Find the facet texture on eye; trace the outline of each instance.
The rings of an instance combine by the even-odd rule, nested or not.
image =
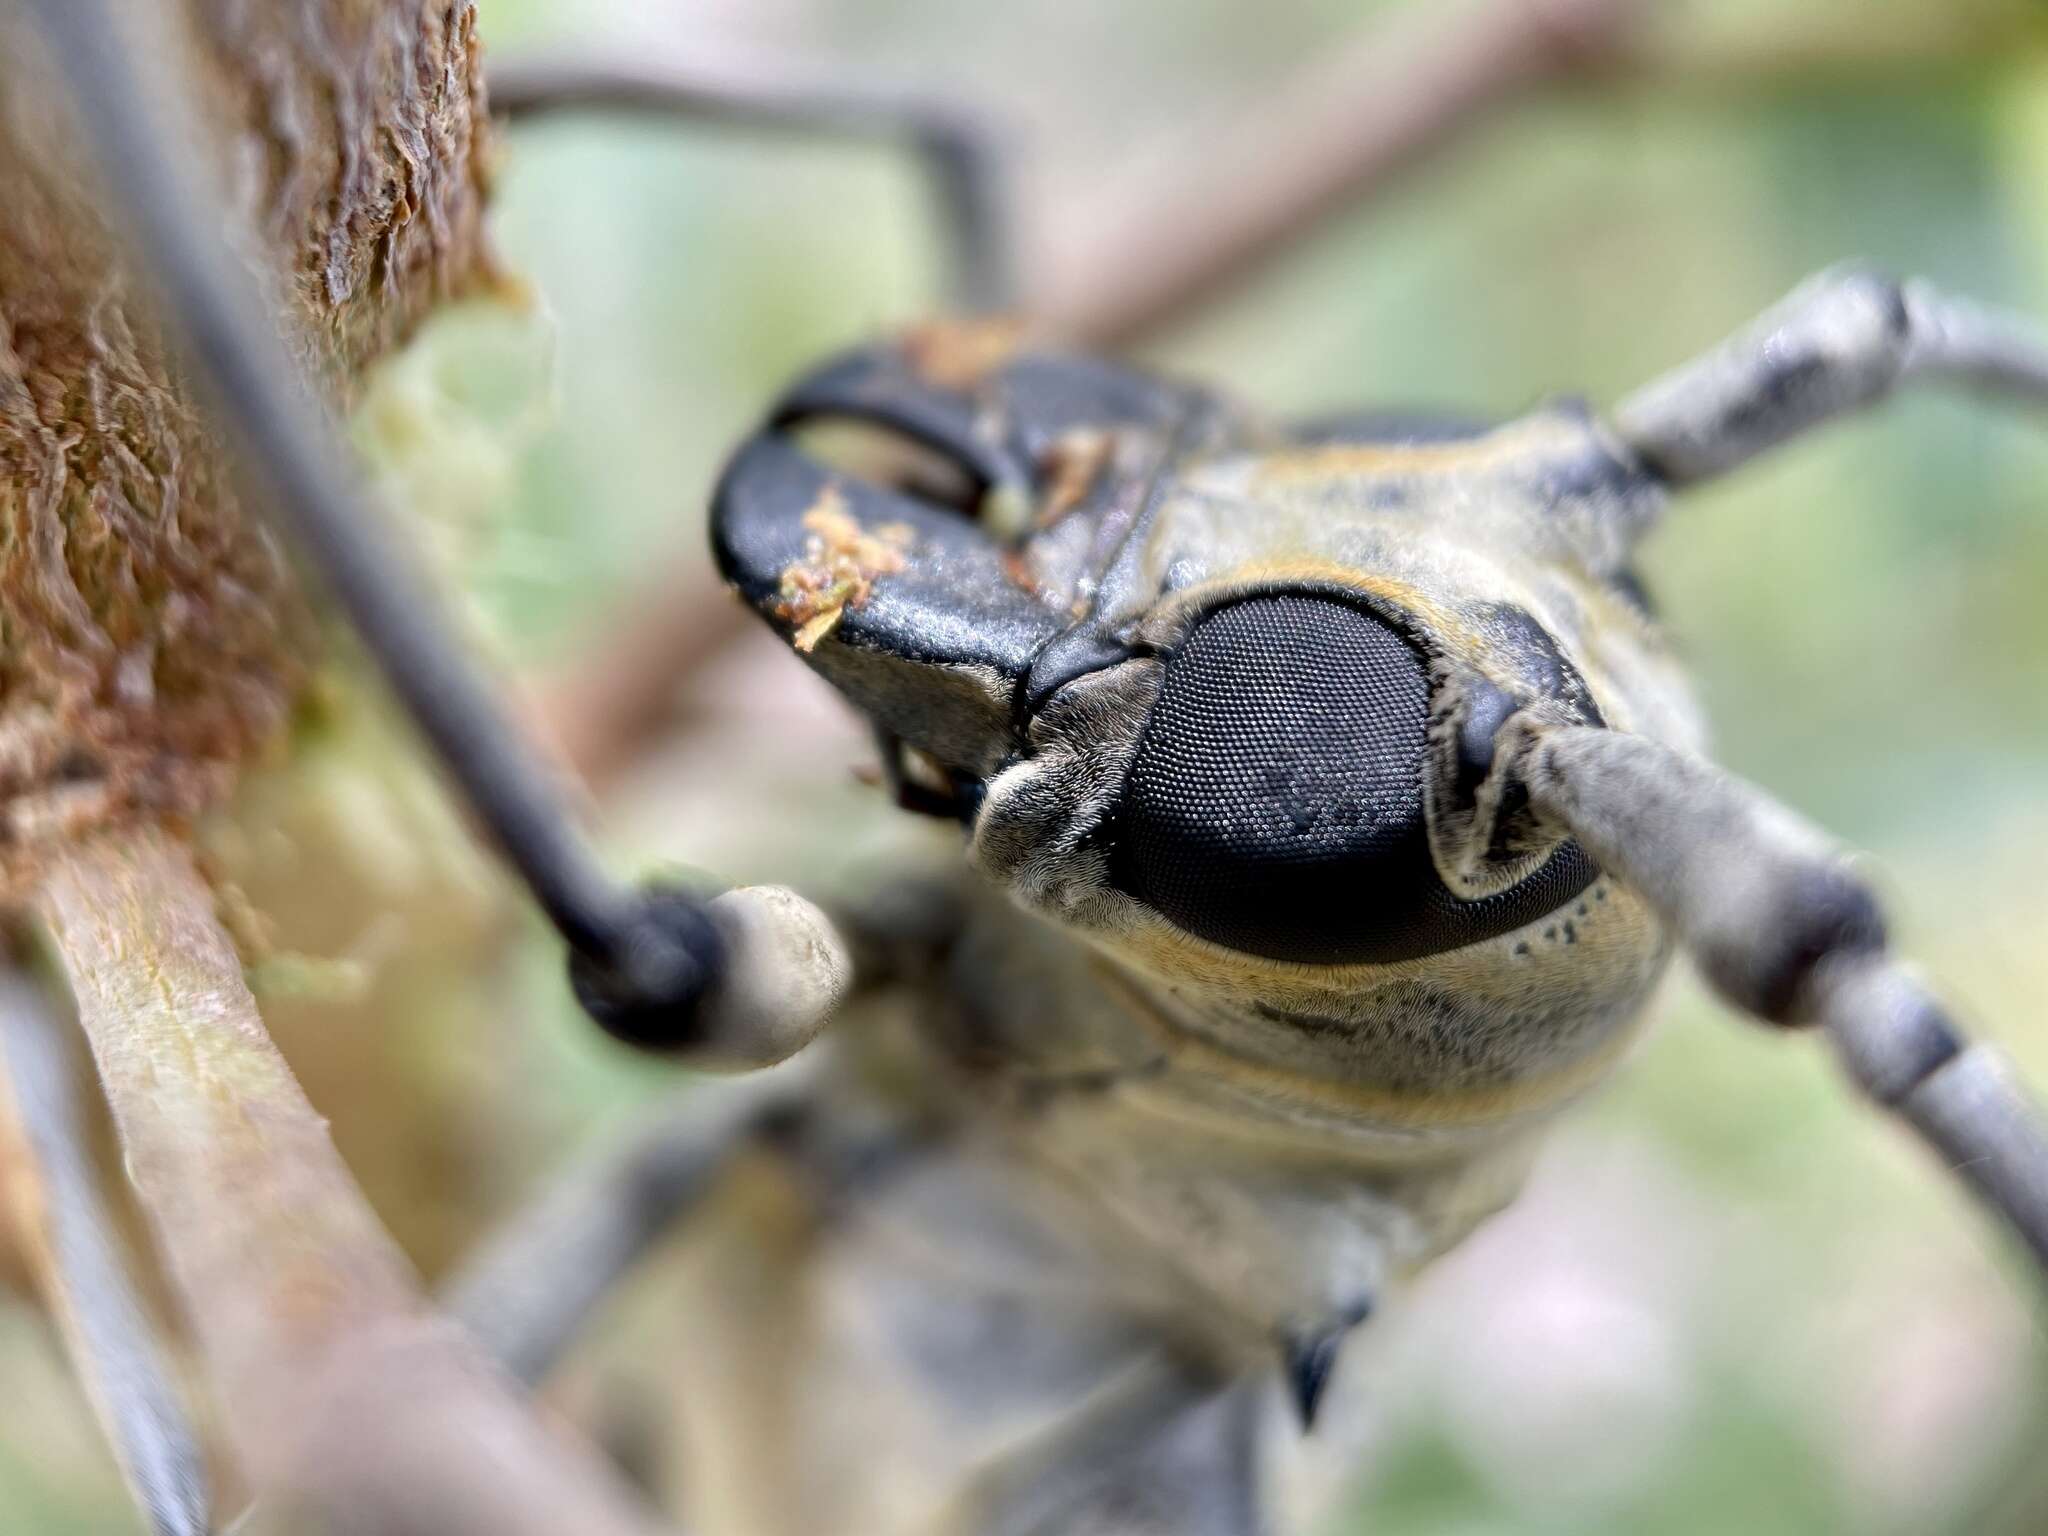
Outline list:
[[[1195,937],[1265,958],[1323,964],[1388,962],[1440,952],[1517,928],[1573,895],[1592,879],[1591,862],[1569,847],[1514,889],[1479,901],[1460,901],[1441,883],[1430,855],[1422,792],[1430,685],[1422,658],[1407,639],[1363,607],[1315,594],[1274,594],[1232,603],[1198,619],[1168,661],[1163,688],[1141,738],[1116,823],[1111,867],[1116,884]]]

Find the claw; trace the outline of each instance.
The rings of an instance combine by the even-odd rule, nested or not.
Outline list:
[[[1304,1435],[1311,1431],[1346,1335],[1369,1315],[1370,1304],[1362,1304],[1317,1329],[1288,1334],[1282,1341],[1283,1370]]]

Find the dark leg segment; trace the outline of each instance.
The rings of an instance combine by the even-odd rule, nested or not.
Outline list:
[[[1878,403],[1907,381],[1927,377],[2048,406],[2048,330],[2029,319],[1953,297],[1921,280],[1898,281],[1856,268],[1839,268],[1817,275],[1731,340],[1629,396],[1613,412],[1614,427],[1649,469],[1675,487],[1720,475],[1812,427]]]
[[[924,162],[937,215],[948,242],[949,301],[968,312],[1013,308],[1017,297],[1004,167],[993,137],[984,125],[958,107],[902,92],[716,75],[637,57],[596,54],[564,57],[551,53],[547,58],[509,59],[493,65],[489,73],[490,104],[515,122],[579,109],[636,112],[757,132],[900,144]]]
[[[485,1350],[525,1383],[537,1382],[628,1270],[703,1196],[734,1153],[778,1120],[796,1112],[814,1073],[806,1062],[736,1084],[693,1088],[571,1170],[480,1248],[442,1287],[442,1301]]]
[[[1258,1445],[1265,1385],[1253,1380],[1223,1385],[1171,1360],[1152,1361],[1078,1410],[1041,1443],[1021,1447],[970,1484],[956,1509],[956,1527],[992,1536],[1265,1536],[1270,1529],[1261,1486]]]
[[[1875,899],[1838,849],[1822,834],[1751,785],[1647,738],[1590,727],[1548,727],[1511,721],[1501,737],[1537,813],[1575,837],[1607,871],[1642,892],[1673,929],[1711,983],[1735,1006],[1773,1023],[1822,1025],[1852,1078],[1877,1104],[1903,1118],[2048,1263],[2048,1122],[2000,1053],[1967,1040],[1903,966],[1889,955]]]

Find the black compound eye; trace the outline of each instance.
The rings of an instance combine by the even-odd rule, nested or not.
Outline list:
[[[1456,948],[1517,928],[1575,896],[1597,873],[1580,849],[1568,844],[1519,886],[1479,901],[1461,901],[1441,883],[1430,855],[1421,793],[1430,688],[1422,657],[1405,637],[1362,608],[1318,595],[1252,597],[1199,618],[1168,660],[1162,691],[1142,735],[1114,829],[1112,879],[1186,932],[1240,952],[1278,960],[1331,964],[1399,961]]]

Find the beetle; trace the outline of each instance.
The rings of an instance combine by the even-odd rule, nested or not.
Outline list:
[[[1826,838],[1700,756],[1700,719],[1630,566],[1671,496],[1922,376],[2048,398],[2048,337],[1925,285],[1849,269],[1822,275],[1724,346],[1601,412],[1565,403],[1499,425],[1375,415],[1304,424],[1275,420],[1221,392],[971,329],[929,329],[834,360],[793,385],[734,456],[714,497],[715,558],[740,596],[875,725],[891,790],[907,809],[961,825],[961,877],[824,919],[791,897],[620,891],[595,871],[545,784],[350,489],[347,471],[219,258],[177,212],[173,175],[104,88],[111,163],[157,251],[195,363],[214,380],[285,518],[450,771],[568,942],[578,996],[617,1035],[719,1066],[791,1061],[594,1172],[596,1182],[481,1256],[452,1289],[453,1309],[524,1375],[544,1370],[593,1296],[662,1223],[723,1210],[731,1260],[691,1311],[707,1331],[698,1413],[732,1428],[698,1470],[709,1529],[1246,1532],[1270,1528],[1265,1446],[1312,1426],[1341,1344],[1392,1286],[1511,1198],[1544,1125],[1612,1068],[1672,952],[1685,948],[1732,1005],[1772,1024],[1821,1026],[1872,1099],[1918,1128],[2048,1258],[2048,1143],[2017,1085],[1889,955],[1874,899]],[[811,1044],[842,984],[842,935],[863,988],[914,1002]],[[850,420],[870,429],[861,452],[827,452],[815,429]],[[856,1418],[887,1450],[846,1436]]]
[[[763,1254],[742,1234],[726,1287],[695,1299],[703,1357],[777,1358],[771,1339],[802,1331],[802,1360],[692,1382],[693,1409],[782,1427],[720,1448],[740,1465],[700,1468],[714,1527],[803,1530],[830,1509],[870,1529],[915,1519],[847,1490],[894,1487],[874,1446],[829,1427],[854,1402],[906,1403],[885,1435],[957,1529],[1083,1529],[1135,1505],[1127,1530],[1262,1530],[1261,1443],[1312,1424],[1340,1346],[1384,1291],[1511,1197],[1545,1124],[1614,1066],[1675,946],[1687,948],[1728,1003],[1770,1024],[1823,1026],[1873,1100],[1912,1121],[2042,1249],[2040,1125],[1994,1054],[1971,1045],[1890,955],[1870,892],[1823,835],[1700,757],[1698,713],[1631,569],[1670,496],[1925,373],[2042,392],[2048,345],[2021,322],[1857,268],[1826,272],[1723,347],[1599,414],[1567,402],[1494,427],[1380,416],[1282,424],[1215,392],[1099,360],[923,331],[831,361],[791,387],[732,459],[713,500],[715,554],[740,596],[874,725],[900,803],[960,823],[970,878],[917,901],[837,914],[868,986],[908,990],[912,1036],[845,1025],[822,1079],[769,1097],[690,1149],[694,1196],[750,1142],[817,1214],[797,1253]],[[562,1229],[542,1223],[483,1258],[457,1292],[459,1309],[531,1373],[550,1355],[563,1320],[532,1308],[530,1274]],[[848,420],[942,463],[878,479],[816,447],[823,425]],[[1026,1424],[1028,1450],[992,1455]]]
[[[1631,573],[1630,554],[1678,491],[1927,372],[2041,391],[2048,346],[2019,322],[1857,268],[1824,273],[1728,344],[1600,414],[1565,403],[1495,427],[1368,416],[1301,427],[1271,421],[1220,395],[1092,359],[1014,351],[964,376],[935,367],[928,335],[854,352],[796,383],[732,460],[713,501],[714,546],[728,580],[878,731],[902,802],[958,821],[980,886],[952,892],[909,938],[851,914],[845,925],[914,988],[917,1044],[839,1042],[846,1053],[909,1052],[886,1111],[849,1086],[817,1087],[775,1114],[770,1144],[814,1200],[861,1209],[824,1226],[801,1259],[824,1313],[856,1308],[855,1343],[822,1324],[794,1380],[715,1381],[724,1413],[750,1391],[783,1410],[822,1389],[936,1402],[937,1444],[908,1435],[922,1469],[954,1468],[959,1529],[1086,1529],[1135,1503],[1127,1529],[1254,1531],[1263,1395],[1284,1383],[1300,1427],[1311,1425],[1339,1345],[1390,1283],[1455,1242],[1512,1193],[1543,1125],[1612,1068],[1674,946],[1687,948],[1728,1003],[1768,1023],[1823,1026],[1869,1093],[1978,1175],[2041,1253],[2040,1126],[2004,1073],[1887,954],[1874,898],[1825,837],[1699,756],[1699,716]],[[946,458],[967,490],[950,505],[866,479],[805,451],[805,430],[833,417],[858,419]],[[852,1469],[826,1436],[768,1449],[746,1486],[843,1490]],[[847,1117],[917,1124],[919,1149],[846,1163]],[[1022,1473],[987,1465],[991,1418],[1040,1423]],[[944,1272],[879,1252],[892,1228],[916,1228],[946,1252]],[[728,1336],[749,1310],[730,1294],[694,1310]],[[800,1300],[777,1287],[760,1327],[788,1329]],[[760,1528],[803,1529],[797,1494]],[[1020,532],[999,509],[1017,494],[1034,512]]]

